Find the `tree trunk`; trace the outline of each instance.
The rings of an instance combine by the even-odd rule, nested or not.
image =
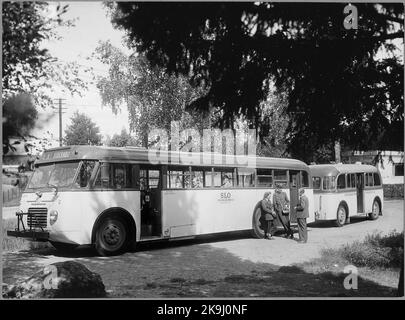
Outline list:
[[[340,143],[339,141],[335,141],[335,148],[334,146],[335,152],[335,163],[340,163],[341,161],[341,148]]]

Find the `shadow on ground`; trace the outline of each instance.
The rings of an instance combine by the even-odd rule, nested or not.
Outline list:
[[[224,249],[211,247],[210,243],[214,241],[228,241],[247,236],[243,233],[204,239],[160,243],[140,244],[137,251],[113,257],[98,257],[92,248],[86,247],[80,248],[67,255],[58,254],[54,249],[44,249],[36,251],[23,251],[15,253],[4,253],[3,258],[3,281],[8,284],[12,284],[36,272],[42,265],[58,261],[73,260],[83,263],[87,268],[101,275],[110,297],[131,298],[230,297],[396,297],[396,290],[359,277],[357,290],[346,290],[343,286],[344,278],[348,275],[341,273],[321,272],[316,274],[305,272],[301,266],[278,266],[266,263],[256,263],[238,258]]]

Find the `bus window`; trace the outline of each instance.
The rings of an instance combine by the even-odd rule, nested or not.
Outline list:
[[[110,179],[110,187],[114,189],[121,189],[134,188],[135,186],[133,174],[134,172],[132,169],[132,165],[128,164],[122,164],[112,163],[114,164],[110,164],[110,168],[112,175],[112,179]]]
[[[346,188],[345,179],[345,174],[341,174],[338,176],[337,183],[337,188],[340,189],[344,189]]]
[[[221,187],[221,173],[217,171],[215,171],[211,174],[213,174],[213,179],[214,187]]]
[[[308,173],[305,171],[301,171],[301,186],[304,187],[309,187],[309,182]]]
[[[205,174],[204,179],[205,177],[204,182],[204,187],[210,187],[214,186],[212,184],[213,174],[212,170],[210,170],[206,169],[208,170],[204,171],[204,176]]]
[[[365,173],[365,186],[372,186],[374,185],[373,180],[373,173]]]
[[[253,187],[254,185],[255,180],[254,179],[254,170],[249,170],[242,168],[238,168],[237,173],[238,186],[241,187]]]
[[[149,188],[158,188],[159,186],[159,181],[160,171],[158,170],[149,170],[149,178],[148,185],[149,183]]]
[[[380,177],[378,173],[374,173],[373,176],[374,174],[374,184],[375,186],[379,186],[381,185],[381,181]]]
[[[183,171],[175,170],[170,170],[167,175],[168,179],[168,188],[173,189],[180,189],[184,188],[183,179],[184,175]]]
[[[139,172],[139,178],[140,190],[145,190],[149,188],[159,188],[160,171],[156,169],[157,170],[147,169],[141,169]]]
[[[77,178],[76,185],[77,187],[84,188],[88,187],[89,181],[92,173],[95,166],[95,161],[83,161],[80,167],[80,169],[79,174]]]
[[[192,171],[191,174],[191,188],[202,188],[203,186],[203,171]]]
[[[225,188],[229,188],[234,186],[234,180],[233,175],[234,177],[233,171],[222,171],[221,174],[221,187]]]
[[[280,184],[282,188],[287,188],[288,186],[287,174],[287,170],[274,170],[274,180],[275,184]]]
[[[336,176],[326,176],[324,177],[323,178],[323,190],[331,190],[335,189],[336,185],[335,184],[336,180]]]
[[[271,169],[258,169],[257,172],[257,177],[258,187],[273,187],[273,174]]]
[[[317,190],[321,189],[321,178],[319,177],[312,177],[313,183],[313,189],[319,189]]]
[[[347,182],[346,184],[347,188],[356,188],[356,177],[354,173],[350,173],[352,174],[346,174]]]

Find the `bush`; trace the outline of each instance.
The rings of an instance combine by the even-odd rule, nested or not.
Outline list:
[[[22,238],[10,237],[7,236],[7,230],[14,230],[17,224],[16,219],[10,219],[4,220],[3,218],[2,223],[2,250],[5,252],[11,251],[28,250],[35,250],[50,247],[50,244],[47,242],[36,242],[27,240]]]
[[[403,256],[404,234],[393,231],[389,234],[383,237],[380,233],[375,233],[367,236],[365,240],[362,242],[357,241],[351,244],[344,246],[340,251],[340,255],[354,265],[360,267],[367,267],[374,268],[378,267],[389,268],[400,268],[403,262]]]

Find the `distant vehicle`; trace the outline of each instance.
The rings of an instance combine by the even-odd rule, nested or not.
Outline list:
[[[383,189],[381,176],[376,167],[370,165],[354,164],[327,164],[323,165],[309,165],[313,182],[315,213],[315,220],[335,220],[336,225],[340,227],[350,222],[350,217],[358,215],[363,216],[369,216],[370,219],[375,220],[382,214],[383,204]]]
[[[35,165],[35,170],[22,196],[18,214],[19,224],[17,230],[7,231],[9,236],[23,237],[50,242],[58,249],[69,249],[78,245],[93,244],[100,255],[113,255],[124,251],[131,244],[144,241],[164,240],[192,238],[196,236],[234,231],[251,230],[255,237],[264,237],[259,204],[266,191],[274,190],[277,182],[290,197],[290,214],[293,222],[298,198],[298,189],[303,186],[310,202],[310,214],[313,221],[313,198],[309,166],[298,160],[257,157],[253,168],[240,165],[235,161],[218,164],[190,165],[182,162],[180,154],[201,159],[202,153],[167,152],[167,160],[158,164],[150,162],[147,149],[133,148],[113,148],[89,146],[71,146],[47,150]],[[233,160],[238,156],[226,156]],[[204,157],[215,154],[204,153]]]

